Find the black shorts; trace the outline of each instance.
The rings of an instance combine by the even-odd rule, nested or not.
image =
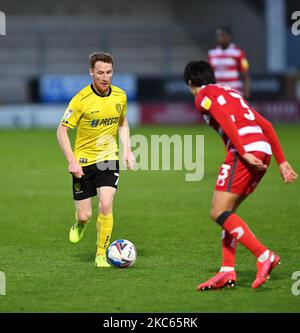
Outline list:
[[[77,178],[72,175],[73,185],[73,196],[74,200],[82,200],[87,198],[92,197],[97,195],[97,188],[104,186],[109,186],[117,189],[118,185],[119,175],[119,161],[111,160],[109,161],[105,161],[90,165],[82,168],[84,175],[82,178]]]

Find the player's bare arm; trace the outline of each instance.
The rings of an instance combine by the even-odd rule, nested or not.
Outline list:
[[[245,100],[250,98],[250,77],[249,72],[248,70],[241,73],[241,77],[243,82],[243,92]]]
[[[77,178],[81,178],[84,174],[82,170],[82,168],[79,163],[76,159],[72,150],[68,134],[68,129],[70,129],[62,124],[59,124],[57,131],[57,138],[60,146],[69,164],[68,169],[69,172]]]
[[[135,158],[131,150],[130,135],[130,131],[128,121],[126,117],[122,117],[124,118],[120,118],[119,125],[119,133],[124,149],[123,158],[123,162],[124,166],[130,168],[128,169],[133,170],[135,163]]]

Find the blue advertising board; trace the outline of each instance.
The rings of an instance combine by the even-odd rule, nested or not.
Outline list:
[[[46,103],[67,103],[71,100],[73,96],[86,86],[91,84],[91,78],[89,75],[71,74],[47,74],[41,76],[39,81],[40,101]],[[114,74],[113,79],[113,85],[117,86],[125,91],[127,95],[128,101],[135,101],[137,96],[137,81],[135,76],[130,74]]]

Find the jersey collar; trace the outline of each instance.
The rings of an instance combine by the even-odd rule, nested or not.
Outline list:
[[[237,46],[232,42],[227,46],[228,47],[224,49],[220,46],[216,47],[220,50],[224,50],[223,51],[234,48]]]
[[[104,98],[110,96],[112,91],[111,87],[110,86],[109,91],[108,95],[104,96],[100,94],[99,93],[94,87],[92,83],[90,86],[93,92],[98,96]]]

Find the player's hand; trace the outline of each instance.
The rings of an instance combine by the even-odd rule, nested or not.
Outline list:
[[[134,170],[133,169],[135,165],[135,157],[132,152],[127,152],[129,153],[124,153],[123,160],[124,167],[127,168],[127,166],[130,170]]]
[[[266,165],[258,158],[254,155],[250,153],[246,153],[242,156],[245,161],[259,171],[263,171],[267,169],[267,165]]]
[[[279,165],[280,173],[285,183],[290,183],[296,180],[298,176],[296,172],[293,169],[290,164],[286,161]]]
[[[74,160],[69,163],[69,169],[68,167],[69,173],[71,173],[74,177],[79,178],[80,178],[85,175],[84,174],[82,170],[82,168],[78,162],[79,161]]]

